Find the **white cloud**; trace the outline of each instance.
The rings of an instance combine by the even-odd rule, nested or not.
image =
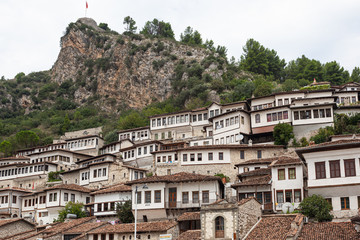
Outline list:
[[[330,61],[335,60],[351,72],[354,67],[360,65],[360,51],[359,47],[360,33],[360,2],[355,0],[338,1],[330,0],[319,0],[315,1],[305,0],[274,0],[270,1],[262,0],[243,1],[229,0],[218,1],[212,0],[183,1],[177,0],[125,0],[121,1],[111,0],[88,0],[89,6],[87,16],[99,22],[107,22],[111,28],[119,32],[123,31],[123,18],[128,15],[135,18],[139,31],[146,21],[157,18],[171,23],[177,38],[186,27],[190,26],[199,31],[204,39],[213,39],[216,44],[228,47],[228,55],[239,59],[242,53],[242,49],[247,39],[253,38],[266,47],[277,51],[280,57],[284,58],[288,61],[295,59],[303,54],[310,58],[317,59],[324,63]],[[60,1],[38,0],[1,0],[0,5],[2,12],[0,16],[0,76],[4,75],[8,78],[12,78],[19,72],[28,72],[50,69],[57,57],[59,50],[59,41],[67,25],[85,15],[85,0],[64,0]]]

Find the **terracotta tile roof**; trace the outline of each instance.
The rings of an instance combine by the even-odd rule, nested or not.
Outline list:
[[[302,163],[302,161],[298,158],[282,158],[278,160],[276,160],[269,165],[269,166],[274,167],[280,166],[295,165],[301,165]]]
[[[21,218],[15,218],[11,219],[1,219],[0,222],[0,227],[5,226],[5,225],[13,223],[19,221],[23,221],[31,225],[35,226],[34,224],[27,221]]]
[[[251,165],[260,164],[271,164],[273,161],[278,159],[278,157],[273,157],[275,158],[267,158],[255,159],[247,160],[247,161],[236,164],[234,165],[237,166]]]
[[[232,185],[230,186],[233,188],[245,186],[254,186],[265,185],[269,185],[270,183],[271,177],[270,175],[267,175],[263,176],[255,177],[253,178],[244,180],[243,182],[239,182]]]
[[[6,157],[0,158],[0,161],[7,160],[30,160],[30,159],[29,157],[21,156],[12,156],[10,157]]]
[[[259,168],[261,169],[256,169],[251,171],[240,173],[242,174],[238,174],[239,177],[256,176],[267,175],[271,174],[271,169],[269,168]]]
[[[260,240],[258,239],[267,240],[285,240],[289,235],[293,235],[293,232],[291,228],[291,224],[295,219],[297,215],[283,215],[279,216],[275,215],[269,216],[263,216],[259,223],[255,227],[247,236],[246,240]]]
[[[125,185],[122,183],[120,184],[114,185],[91,193],[91,195],[102,194],[118,192],[128,192],[132,190],[131,186]]]
[[[71,190],[81,192],[90,193],[92,190],[88,188],[75,184],[58,184],[60,185],[55,185],[55,186],[44,189],[44,191],[54,190],[56,189],[60,189]]]
[[[176,221],[165,220],[167,221],[149,222],[145,222],[137,223],[137,232],[163,232],[177,225]],[[134,223],[127,223],[129,224],[125,224],[105,225],[105,226],[89,232],[89,234],[110,233],[130,233],[134,232]]]
[[[216,176],[204,175],[191,173],[183,172],[182,172],[170,175],[159,176],[155,175],[153,176],[135,180],[125,183],[128,185],[130,185],[142,183],[151,183],[159,182],[176,183],[183,182],[204,181],[217,181],[221,182],[221,178]]]
[[[188,231],[181,233],[177,239],[178,240],[200,240],[201,238],[201,230],[188,230]]]
[[[322,223],[308,223],[303,226],[301,233],[298,240],[330,240],[328,239],[335,240],[356,240],[360,239],[360,235],[355,229],[354,225],[350,222],[326,222]]]
[[[129,129],[121,130],[117,131],[117,133],[128,132],[135,131],[139,130],[148,129],[151,127],[149,126],[143,126],[145,127],[141,127]]]
[[[179,216],[177,220],[180,221],[185,221],[196,220],[200,220],[200,212],[187,212],[183,213],[183,214]]]
[[[258,200],[256,198],[252,197],[248,198],[246,198],[239,201],[238,201],[237,205],[238,203],[239,206],[244,204],[248,202],[253,199],[258,202]],[[260,202],[259,204],[261,204]]]
[[[81,224],[74,227],[64,232],[64,234],[79,234],[86,233],[92,230],[96,229],[100,227],[109,224],[106,222],[88,222]]]
[[[15,187],[6,187],[4,188],[0,188],[0,191],[6,191],[10,190],[22,192],[27,193],[32,193],[32,192],[31,190]]]
[[[15,240],[23,238],[25,238],[38,232],[37,231],[36,229],[31,229],[33,230],[30,230],[23,232],[12,235],[6,237],[6,240]]]

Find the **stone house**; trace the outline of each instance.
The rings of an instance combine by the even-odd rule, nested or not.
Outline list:
[[[140,221],[150,221],[176,218],[185,212],[199,211],[201,206],[210,204],[224,197],[224,186],[220,177],[219,177],[181,172],[173,175],[157,176],[157,175],[125,183],[132,187],[132,205],[133,213],[137,208],[137,219]]]
[[[200,211],[201,225],[201,239],[205,240],[216,239],[242,239],[251,228],[257,223],[260,218],[262,214],[261,204],[254,198],[248,198],[235,203],[231,203],[225,200],[220,200],[212,204],[206,206],[202,206]]]
[[[168,220],[164,221],[148,222],[143,222],[137,223],[137,239],[161,239],[160,236],[165,234],[172,236],[173,239],[177,238],[179,234],[178,226],[176,221]],[[118,224],[112,225],[108,224],[93,231],[88,232],[87,237],[88,240],[103,240],[101,239],[109,240],[113,240],[134,239],[135,223],[129,223],[127,224]]]
[[[35,224],[29,222],[23,219],[19,218],[14,218],[16,219],[1,219],[0,222],[0,239],[7,239],[10,237],[9,236],[20,233],[30,231],[35,229]]]

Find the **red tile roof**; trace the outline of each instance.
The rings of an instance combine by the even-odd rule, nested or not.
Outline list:
[[[4,188],[0,188],[0,191],[7,191],[9,190],[22,192],[27,193],[32,193],[32,192],[31,190],[15,187],[6,187]]]
[[[271,169],[269,168],[259,168],[261,169],[256,169],[251,171],[240,173],[242,174],[238,174],[239,177],[256,176],[267,175],[271,174]]]
[[[170,175],[159,176],[155,175],[153,176],[135,180],[125,183],[128,185],[130,185],[142,183],[151,183],[159,182],[176,183],[183,182],[204,181],[217,181],[222,182],[220,177],[214,176],[204,175],[191,173],[183,172],[182,172]]]
[[[232,185],[230,186],[233,188],[245,186],[255,186],[264,185],[268,185],[270,184],[271,176],[269,175],[265,175],[267,176],[262,176],[256,177],[249,179],[244,180],[243,182],[239,182]]]
[[[167,221],[149,222],[145,222],[137,223],[137,232],[141,233],[142,232],[164,232],[177,225],[176,221],[165,220]],[[105,225],[105,226],[89,232],[89,234],[108,233],[130,233],[134,232],[134,223],[127,223],[129,224],[125,224]]]
[[[331,240],[360,240],[360,235],[355,229],[355,225],[350,222],[325,222],[323,223],[310,223],[304,224],[300,235],[298,240]]]
[[[0,222],[0,227],[5,226],[5,225],[13,223],[18,221],[22,221],[29,224],[30,225],[34,226],[35,228],[35,225],[34,224],[27,221],[21,218],[14,218],[12,219],[1,219]]]
[[[106,222],[86,222],[86,223],[78,225],[64,232],[64,234],[79,234],[86,233],[92,230],[96,229],[100,227],[109,224]]]
[[[298,158],[283,158],[276,160],[269,165],[269,166],[274,167],[280,166],[295,165],[302,165],[302,161]]]
[[[131,186],[125,185],[122,183],[120,184],[114,185],[91,193],[91,195],[102,194],[118,192],[131,192]]]
[[[81,192],[90,193],[92,190],[88,188],[75,184],[58,184],[60,185],[55,185],[55,186],[44,189],[44,191],[54,190],[59,189],[71,190]]]
[[[183,213],[183,214],[179,216],[177,220],[180,221],[185,221],[196,220],[200,220],[200,212],[187,212]]]
[[[289,236],[293,236],[293,229],[291,229],[291,225],[293,222],[296,223],[295,220],[297,216],[293,214],[289,215],[277,215],[263,216],[259,223],[255,227],[247,236],[246,240],[285,240]],[[297,224],[298,225],[299,221]]]
[[[201,238],[201,230],[188,230],[188,231],[181,233],[177,239],[178,240],[200,240]]]
[[[262,158],[260,159],[255,159],[247,160],[247,161],[236,164],[234,165],[237,166],[251,165],[260,164],[271,164],[273,161],[279,159],[277,158]]]

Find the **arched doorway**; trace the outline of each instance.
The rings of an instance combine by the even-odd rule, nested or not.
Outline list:
[[[224,218],[220,216],[215,219],[215,238],[224,238]]]

